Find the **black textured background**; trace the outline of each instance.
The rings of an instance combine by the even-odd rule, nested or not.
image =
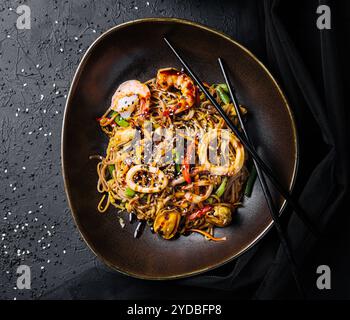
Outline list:
[[[200,1],[142,1],[87,0],[51,1],[43,0],[21,1],[7,1],[1,0],[0,5],[0,122],[1,126],[0,163],[0,231],[0,297],[6,299],[37,298],[79,273],[83,272],[93,264],[99,263],[80,238],[72,219],[64,191],[60,165],[60,141],[62,120],[65,102],[72,77],[83,54],[91,43],[102,33],[114,25],[131,20],[146,17],[179,17],[194,20],[221,30],[232,36],[252,50],[258,55],[262,52],[263,40],[256,32],[242,34],[235,28],[237,19],[243,19],[248,5],[253,9],[254,3],[242,1],[240,5],[226,1],[219,1],[204,3]],[[32,290],[16,290],[16,269],[21,264],[31,265],[32,275]],[[16,8],[21,4],[27,4],[31,9],[31,30],[17,30],[16,25],[17,15]],[[254,21],[247,19],[248,28],[254,28]]]
[[[257,23],[261,13],[255,1],[191,1],[151,0],[147,1],[81,0],[52,1],[46,0],[17,1],[0,0],[0,204],[0,299],[40,298],[78,275],[82,275],[81,279],[97,291],[104,283],[95,283],[93,279],[100,277],[99,272],[106,272],[105,279],[115,281],[115,274],[103,267],[82,241],[71,217],[64,190],[60,164],[60,145],[61,127],[65,101],[73,75],[83,54],[91,43],[102,33],[111,27],[123,22],[145,17],[176,17],[189,19],[211,26],[228,34],[255,53],[262,61],[266,63],[264,29]],[[350,263],[346,253],[350,249],[349,237],[344,241],[347,225],[343,224],[341,233],[334,223],[329,238],[320,244],[311,259],[318,264],[334,262],[338,267],[336,297],[349,296],[349,280],[342,281]],[[290,14],[289,27],[295,35],[296,45],[300,48],[305,61],[311,69],[318,64],[312,53],[316,50],[311,39],[298,44],[299,35],[307,36],[307,28],[314,26],[315,8],[304,4],[303,14],[310,15],[311,19],[307,26],[294,26],[296,15]],[[119,298],[134,297],[133,290],[141,282],[122,276],[113,291],[105,293],[107,299],[110,293]],[[32,290],[16,290],[16,269],[21,264],[30,265],[32,272]],[[16,30],[16,8],[21,4],[27,4],[31,9],[31,30]],[[161,289],[156,284],[148,282],[146,290],[139,289],[137,297],[151,297],[149,291]],[[196,297],[210,297],[211,291],[199,289]],[[348,17],[342,28],[346,40],[349,23]],[[311,277],[314,272],[314,263],[309,271]],[[338,248],[337,254],[332,256],[333,248]],[[87,269],[96,270],[84,276]],[[314,160],[305,159],[311,165]],[[70,297],[62,293],[61,298]],[[315,77],[316,85],[319,78]]]

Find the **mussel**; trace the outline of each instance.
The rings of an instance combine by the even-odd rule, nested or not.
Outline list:
[[[176,233],[178,229],[181,216],[179,212],[175,210],[171,209],[172,210],[163,210],[158,213],[154,222],[153,227],[154,231],[160,235],[165,239],[171,239]]]

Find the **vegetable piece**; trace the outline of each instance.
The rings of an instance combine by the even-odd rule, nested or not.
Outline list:
[[[135,195],[135,191],[128,187],[127,187],[125,191],[125,195],[128,197],[133,197]]]
[[[115,118],[115,122],[120,126],[123,127],[127,127],[129,126],[129,122],[127,121],[119,115]]]
[[[199,233],[204,236],[211,240],[216,241],[225,241],[226,239],[226,237],[222,237],[218,238],[213,236],[207,232],[204,231],[199,229],[192,229],[188,230],[191,232],[195,232]]]
[[[223,194],[226,188],[227,183],[228,179],[229,178],[225,177],[224,178],[221,183],[217,190],[216,190],[215,194],[219,197],[221,197]]]
[[[190,167],[191,166],[187,163],[183,163],[182,172],[184,178],[187,183],[189,184],[191,183],[191,179],[189,171]]]
[[[107,116],[107,117],[98,118],[96,119],[102,127],[104,127],[108,125],[113,125],[114,121],[115,121],[115,117],[117,113],[118,112],[112,111]]]
[[[179,163],[180,159],[180,157],[179,153],[175,148],[173,151],[175,166],[176,171],[178,174],[181,170],[181,167]]]
[[[229,92],[228,86],[226,84],[222,83],[221,83],[216,86],[222,88],[225,92],[226,93],[228,94]]]
[[[230,103],[230,99],[226,92],[224,90],[221,86],[217,86],[219,87],[216,87],[217,94],[218,94],[220,98],[223,102],[224,104],[228,104]]]
[[[256,167],[253,165],[252,169],[249,176],[248,180],[246,184],[245,191],[244,193],[246,197],[250,197],[252,193],[253,187],[255,183],[255,182],[257,176]]]
[[[190,165],[189,163],[193,148],[195,147],[195,141],[194,141],[188,146],[187,151],[187,153],[183,161],[182,173],[185,180],[189,185],[191,182],[190,169]]]
[[[113,165],[108,165],[108,169],[111,176],[112,177],[113,177],[113,173],[115,169],[115,166]]]
[[[189,221],[194,220],[200,218],[206,214],[207,212],[211,211],[213,207],[210,205],[208,205],[204,207],[203,208],[198,210],[191,214],[188,218]]]

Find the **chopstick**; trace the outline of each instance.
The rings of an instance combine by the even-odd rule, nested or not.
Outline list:
[[[264,172],[271,182],[286,201],[294,210],[299,218],[309,230],[316,238],[319,236],[319,232],[312,224],[309,220],[305,212],[291,194],[287,190],[279,180],[276,175],[265,163],[249,142],[233,123],[222,108],[217,102],[216,100],[209,92],[198,77],[193,71],[190,67],[172,45],[167,38],[163,37],[164,40],[168,46],[178,59],[187,72],[191,77],[224,119],[227,125],[235,134],[263,172]]]
[[[279,213],[273,201],[270,191],[263,174],[256,162],[254,158],[253,163],[256,169],[257,175],[261,185],[268,207],[273,221],[280,239],[281,244],[289,262],[292,275],[293,275],[296,285],[302,297],[305,297],[304,291],[299,278],[297,265],[292,253],[292,250],[287,238],[280,224],[279,219]],[[243,133],[249,143],[254,147],[248,134],[246,130],[245,125],[242,119],[241,113],[237,97],[236,97],[233,89],[232,84],[226,72],[224,64],[221,58],[218,58],[219,65],[225,80],[225,82],[228,88],[232,103],[233,103],[240,126]]]

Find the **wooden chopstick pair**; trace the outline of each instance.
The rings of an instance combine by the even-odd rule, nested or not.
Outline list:
[[[289,192],[284,187],[274,173],[264,162],[257,153],[246,131],[244,123],[242,119],[238,101],[232,88],[232,85],[227,75],[222,59],[218,59],[219,64],[227,86],[228,88],[231,99],[235,108],[239,123],[243,133],[243,135],[233,123],[212,95],[208,91],[200,80],[168,40],[165,37],[164,40],[189,74],[193,79],[202,91],[215,107],[223,118],[228,126],[235,134],[239,138],[241,142],[251,155],[253,159],[253,161],[268,207],[282,245],[290,265],[292,274],[298,289],[301,295],[304,296],[304,292],[300,282],[296,263],[290,246],[286,236],[279,222],[279,213],[274,203],[263,173],[264,172],[289,205],[294,209],[298,216],[314,235],[318,235],[318,233],[308,220],[303,209],[299,205]]]

